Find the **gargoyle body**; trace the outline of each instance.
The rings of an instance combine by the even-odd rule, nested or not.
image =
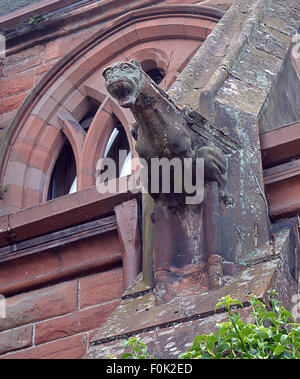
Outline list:
[[[135,117],[136,123],[133,134],[136,140],[136,150],[141,158],[143,158],[147,163],[148,168],[151,168],[151,158],[166,158],[170,160],[177,158],[183,161],[186,158],[190,158],[191,163],[191,168],[194,172],[196,167],[195,162],[196,158],[204,158],[204,177],[209,180],[217,181],[221,187],[225,183],[224,175],[226,171],[226,159],[220,150],[206,146],[193,146],[193,134],[186,119],[184,112],[179,109],[171,100],[165,92],[161,90],[141,68],[140,64],[134,60],[130,62],[119,63],[105,69],[103,73],[107,90],[119,103],[123,107],[129,108]],[[169,198],[175,197],[178,203],[184,202],[184,194],[175,193],[171,191]],[[179,180],[184,181],[184,177],[179,178],[171,175],[171,179],[173,182],[171,186],[174,190],[174,181]],[[148,191],[156,199],[159,194]],[[153,178],[149,170],[149,184]],[[161,178],[158,186],[161,190]]]
[[[200,293],[210,288],[210,283],[218,281],[219,276],[211,263],[214,257],[221,253],[217,242],[220,236],[214,237],[215,232],[219,234],[216,225],[221,221],[218,216],[219,202],[219,191],[225,183],[226,173],[226,158],[222,151],[216,147],[207,146],[210,141],[199,136],[193,129],[193,113],[199,114],[189,109],[180,110],[168,96],[165,92],[161,90],[141,68],[138,62],[133,61],[116,64],[105,69],[103,73],[107,90],[119,103],[123,107],[129,108],[135,118],[136,122],[133,132],[139,157],[143,159],[148,169],[148,183],[154,179],[151,170],[153,159],[174,161],[174,157],[181,162],[190,162],[188,167],[189,177],[196,178],[198,158],[203,158],[204,166],[204,176],[202,167],[202,177],[208,182],[205,191],[211,205],[192,206],[186,203],[186,193],[175,191],[175,185],[180,181],[185,181],[186,172],[170,171],[170,193],[163,192],[161,184],[164,174],[157,179],[159,191],[154,193],[148,185],[148,192],[155,199],[153,216],[154,228],[153,266],[147,268],[153,273],[155,285],[155,295],[158,302],[166,302],[175,296]],[[207,244],[205,234],[210,237]],[[204,184],[202,180],[203,194],[204,194]],[[180,187],[185,190],[184,186]]]

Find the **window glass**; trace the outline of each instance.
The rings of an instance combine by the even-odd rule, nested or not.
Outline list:
[[[60,152],[53,170],[49,186],[48,193],[48,201],[64,195],[75,192],[77,191],[76,168],[76,164],[74,154],[70,143],[66,139],[66,141]]]

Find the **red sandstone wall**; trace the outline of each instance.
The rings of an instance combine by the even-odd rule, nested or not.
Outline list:
[[[123,288],[121,267],[107,272],[89,275],[21,293],[6,297],[8,318],[0,321],[0,350],[1,358],[79,358],[85,355],[87,347],[88,335],[87,331],[101,325],[120,301]],[[86,34],[81,32],[74,36],[69,36],[24,50],[2,60],[0,75],[0,129],[6,128],[16,113],[18,108],[29,92],[44,74],[56,63],[58,59],[74,46],[74,38],[79,44]],[[20,269],[25,271],[29,267],[23,266],[24,262],[14,262],[14,265],[2,264],[0,268],[2,274],[1,278],[2,294],[7,286],[21,279],[16,265],[19,264]],[[41,273],[33,271],[27,278],[32,280]],[[36,268],[41,270],[47,262],[41,262]],[[57,262],[57,269],[63,269]],[[2,277],[5,269],[6,276]],[[109,282],[109,291],[107,287]]]
[[[122,269],[115,269],[104,273],[96,274],[65,282],[7,298],[7,304],[10,316],[6,326],[7,330],[0,334],[0,348],[1,358],[32,358],[82,358],[86,352],[88,337],[87,331],[100,326],[119,303],[122,292]],[[22,352],[14,352],[21,348]]]
[[[48,72],[60,58],[72,50],[75,46],[83,41],[94,32],[95,28],[91,28],[86,30],[48,42],[44,44],[40,44],[7,57],[1,62],[0,71],[0,129],[7,127],[14,116],[18,108],[26,96],[46,72]]]
[[[116,232],[108,234],[105,238],[93,237],[92,240],[80,241],[73,245],[44,252],[35,256],[24,257],[17,260],[2,263],[0,267],[1,285],[1,292],[6,296],[6,319],[0,319],[0,358],[16,358],[20,359],[31,358],[82,358],[88,347],[88,339],[89,331],[97,327],[101,326],[114,309],[119,305],[124,288],[123,283],[123,270],[121,266],[101,268],[91,273],[83,271],[86,264],[95,261],[100,257],[107,258],[120,250],[119,240]],[[64,278],[59,275],[63,272],[70,272],[71,267],[78,272]]]
[[[61,38],[56,38],[52,40],[40,43],[35,43],[34,46],[15,53],[0,61],[0,129],[7,127],[14,116],[18,108],[29,92],[41,78],[60,58],[64,56],[99,29],[99,24],[97,25],[92,25],[78,32],[74,32],[70,34],[70,27],[67,25],[59,31]],[[183,4],[200,4],[209,7],[226,10],[231,4],[233,0],[206,0],[202,1],[192,0],[166,0],[160,2],[162,5]],[[119,9],[110,9],[107,17],[114,18],[127,11],[134,8],[135,1],[125,2],[121,0]],[[26,16],[26,7],[18,12],[18,14],[24,12],[24,17],[29,20],[31,13]],[[44,4],[43,13],[47,10],[47,2],[43,0],[39,6]],[[5,18],[12,15],[8,15],[0,18],[0,24],[5,25]],[[79,28],[81,20],[75,20],[73,26]],[[80,15],[80,9],[73,12],[75,18],[75,13]],[[144,0],[145,6],[150,5]],[[6,21],[10,24],[14,21]],[[102,3],[109,3],[109,0]]]
[[[79,242],[75,245],[40,253],[36,255],[0,263],[0,293],[6,296],[7,313],[8,317],[0,320],[0,358],[80,358],[84,356],[88,347],[89,331],[101,325],[120,302],[124,290],[123,271],[122,267],[117,265],[100,269],[95,266],[94,271],[84,271],[84,257],[90,268],[99,255],[108,256],[121,250],[119,239],[115,237],[104,249],[102,243],[94,246],[88,238],[85,243]],[[68,34],[66,29],[62,37],[40,43],[17,52],[0,61],[0,128],[3,134],[29,92],[48,71],[65,55],[99,29],[98,24],[74,33]],[[191,4],[197,1],[179,1],[168,0],[166,4]],[[73,274],[63,275],[64,270]],[[84,250],[82,255],[78,254],[80,249]],[[24,143],[23,150],[25,155],[26,146]],[[12,192],[9,196],[15,196]]]

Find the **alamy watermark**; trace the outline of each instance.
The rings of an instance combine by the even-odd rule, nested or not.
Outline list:
[[[198,158],[194,160],[191,158],[175,158],[171,159],[163,158],[151,158],[150,165],[142,158],[136,158],[130,159],[131,172],[134,172],[128,180],[117,184],[114,179],[117,177],[117,162],[111,158],[103,158],[98,160],[96,170],[101,173],[96,177],[96,188],[99,193],[115,193],[130,192],[135,193],[139,192],[155,194],[161,193],[168,194],[172,193],[185,195],[185,204],[199,204],[203,201],[204,195],[204,158]],[[122,162],[126,161],[127,150],[120,150],[119,153],[119,168]]]
[[[4,36],[0,32],[0,59],[6,57],[6,40]]]
[[[299,324],[300,320],[300,294],[294,294],[292,298],[292,302],[294,305],[291,311],[291,312]]]
[[[6,301],[5,297],[1,294],[0,295],[0,319],[6,318]]]
[[[292,40],[293,44],[294,42],[295,44],[293,51],[293,54],[295,58],[296,59],[300,58],[300,34],[298,32],[293,36]]]

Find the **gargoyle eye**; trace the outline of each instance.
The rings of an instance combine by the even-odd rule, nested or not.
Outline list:
[[[103,72],[104,76],[110,76],[111,75],[113,70],[111,68],[107,68],[104,72],[104,74]]]
[[[127,70],[129,69],[129,65],[127,64],[123,64],[122,67],[122,69]]]

